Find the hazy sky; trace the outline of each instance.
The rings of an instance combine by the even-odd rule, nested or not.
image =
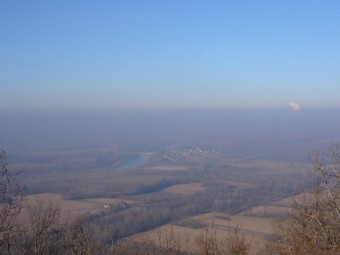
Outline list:
[[[118,109],[206,108],[212,107],[237,108],[252,108],[256,107],[277,108],[287,107],[289,101],[300,103],[302,107],[340,107],[340,1],[265,0],[203,1],[196,0],[162,1],[130,0],[114,1],[76,1],[0,0],[0,111]]]

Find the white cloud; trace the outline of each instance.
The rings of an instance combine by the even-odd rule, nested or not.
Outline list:
[[[293,102],[289,102],[288,105],[293,111],[300,111],[301,109],[301,108],[300,104]]]

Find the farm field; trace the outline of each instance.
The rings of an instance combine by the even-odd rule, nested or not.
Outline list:
[[[276,217],[281,217],[285,215],[290,211],[290,207],[293,199],[302,195],[294,195],[263,205],[259,205],[234,215],[230,215],[225,213],[213,212],[190,217],[175,223],[164,225],[155,229],[134,235],[131,238],[136,241],[142,242],[146,239],[150,239],[166,248],[167,243],[172,236],[183,242],[180,245],[186,250],[192,250],[196,247],[195,243],[198,238],[206,233],[206,225],[210,231],[215,231],[216,235],[219,239],[224,239],[229,235],[235,233],[236,229],[240,235],[245,237],[251,248],[250,250],[251,254],[255,254],[259,247],[265,246],[266,240],[271,236],[273,229],[273,222]]]
[[[237,230],[239,235],[243,236],[250,245],[250,254],[255,254],[259,247],[263,247],[272,233],[272,226],[274,218],[285,215],[289,210],[293,198],[297,198],[301,195],[296,195],[274,201],[270,203],[256,206],[234,215],[220,212],[213,212],[205,213],[175,221],[155,228],[151,230],[135,234],[126,238],[139,242],[143,242],[146,240],[151,240],[158,245],[165,247],[170,238],[175,238],[180,241],[180,244],[183,250],[192,251],[197,248],[197,240],[208,230],[210,234],[216,234],[217,239],[222,240],[233,234]],[[37,201],[53,201],[61,205],[63,215],[71,218],[83,215],[97,214],[107,210],[106,205],[112,206],[124,203],[138,208],[143,205],[143,201],[131,200],[127,198],[123,199],[107,198],[95,198],[71,200],[65,199],[60,194],[47,193],[25,196],[25,202],[33,204]],[[206,190],[201,183],[192,183],[173,185],[157,193],[173,193],[184,196],[191,195],[197,192]]]
[[[251,216],[258,217],[271,218],[282,217],[286,215],[289,212],[292,205],[294,199],[300,198],[302,194],[291,196],[281,199],[265,204],[256,206],[248,209],[238,214],[238,215],[245,216]]]
[[[222,240],[231,234],[235,233],[236,229],[238,229],[240,235],[243,235],[254,251],[259,247],[264,245],[266,239],[272,234],[272,219],[270,218],[255,217],[249,216],[230,216],[227,214],[214,212],[200,215],[186,219],[186,220],[195,221],[201,224],[206,224],[208,228],[203,227],[197,228],[185,227],[172,224],[167,224],[156,229],[135,235],[131,238],[136,241],[142,242],[147,239],[150,239],[166,248],[167,243],[172,235],[178,240],[180,240],[181,247],[185,250],[195,250],[197,238],[205,234],[207,230],[216,235],[218,239]]]
[[[30,204],[34,204],[38,201],[51,201],[55,204],[59,204],[61,206],[63,214],[73,216],[75,217],[86,214],[94,214],[108,209],[112,206],[117,205],[122,203],[130,205],[138,203],[137,201],[129,200],[102,198],[85,199],[73,200],[64,199],[61,194],[45,193],[43,194],[29,195],[25,197],[25,202]]]
[[[186,183],[188,184],[183,184],[173,185],[169,187],[162,190],[164,192],[172,193],[176,194],[187,195],[191,195],[196,193],[197,192],[204,191],[207,189],[201,185],[203,184],[201,183]]]
[[[190,169],[188,168],[190,167],[180,166],[165,166],[159,165],[161,166],[157,166],[145,167],[142,169],[147,170],[151,171],[149,170],[164,171],[182,171]]]
[[[188,146],[183,147],[179,146],[148,155],[148,161],[136,164],[142,153],[138,152],[140,148],[131,150],[123,147],[116,151],[107,146],[101,150],[79,149],[68,155],[51,151],[44,153],[44,160],[33,158],[28,162],[27,167],[20,180],[27,186],[25,201],[33,204],[39,199],[45,201],[51,200],[61,206],[63,218],[71,220],[78,216],[83,215],[103,242],[109,238],[115,242],[123,239],[127,240],[131,239],[136,240],[151,239],[158,243],[160,233],[162,233],[161,246],[166,245],[167,239],[173,234],[183,241],[182,249],[191,250],[195,242],[211,223],[218,238],[224,239],[238,227],[238,233],[244,236],[254,249],[263,245],[272,233],[272,222],[275,217],[284,215],[290,208],[289,198],[280,199],[300,192],[305,182],[305,174],[310,164],[305,163],[292,163],[283,161],[250,159],[232,157],[219,149],[211,149]],[[13,165],[15,169],[25,168],[24,161],[19,160]],[[115,228],[107,229],[107,225]],[[141,145],[142,151],[147,151]]]

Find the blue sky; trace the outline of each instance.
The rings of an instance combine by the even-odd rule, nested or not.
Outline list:
[[[340,1],[259,1],[250,0],[220,1],[128,1],[62,1],[20,1],[0,0],[0,111],[83,110],[218,108],[284,108],[291,101],[299,103],[306,108],[340,107]]]

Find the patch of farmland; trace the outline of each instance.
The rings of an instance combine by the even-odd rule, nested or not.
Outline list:
[[[248,182],[235,181],[231,180],[226,180],[220,179],[222,180],[217,180],[217,182],[222,183],[233,186],[241,188],[245,188],[251,186]]]
[[[146,170],[167,171],[180,171],[187,170],[190,168],[186,166],[153,166],[151,167],[145,167],[142,169]]]
[[[270,171],[301,172],[306,172],[310,171],[311,167],[310,164],[305,163],[289,162],[283,161],[261,160],[248,160],[232,159],[228,159],[227,162],[233,165],[246,168],[254,168],[254,167],[262,170],[263,171]]]
[[[208,213],[206,214],[200,215],[188,218],[192,221],[200,222],[200,223],[212,228],[216,233],[217,238],[220,239],[226,238],[229,234],[233,234],[236,228],[238,228],[239,234],[244,236],[251,246],[254,253],[256,248],[263,245],[272,233],[272,219],[267,218],[244,216],[232,216],[222,213]],[[185,227],[171,224],[167,224],[153,230],[138,234],[132,237],[133,240],[140,241],[147,239],[152,239],[156,244],[164,246],[165,248],[171,237],[174,237],[181,242],[182,250],[195,251],[196,243],[198,238],[205,233],[205,227],[197,228]]]
[[[105,198],[81,199],[77,200],[68,200],[63,198],[62,195],[58,194],[46,193],[42,193],[44,194],[29,195],[25,197],[25,202],[30,204],[34,204],[38,201],[46,202],[51,201],[56,204],[60,204],[61,207],[64,214],[70,215],[72,216],[76,216],[89,213],[97,213],[103,210],[107,209],[112,205],[116,205],[121,203],[132,204],[137,203],[136,201],[115,199]]]
[[[279,217],[287,215],[290,211],[295,199],[296,200],[298,201],[304,199],[308,200],[312,198],[311,197],[305,193],[300,193],[302,194],[299,194],[287,197],[274,201],[270,203],[253,207],[240,213],[239,214],[239,215],[246,216],[267,217],[272,218]]]
[[[266,239],[272,232],[272,220],[260,217],[246,216],[239,215],[231,216],[227,214],[221,213],[209,213],[202,215],[196,216],[193,218],[198,219],[197,217],[201,217],[201,222],[205,222],[207,224],[213,223],[217,229],[227,232],[239,226],[240,233],[242,233],[246,236],[261,239]]]
[[[299,194],[291,196],[281,199],[278,200],[271,203],[271,204],[281,206],[291,207],[293,204],[294,200],[298,201],[304,199],[304,198],[308,200],[308,199],[312,199],[311,195],[307,193],[302,193],[300,194]]]
[[[295,195],[291,196],[280,199],[267,204],[263,205],[256,206],[240,213],[239,215],[253,216],[262,217],[270,217],[272,218],[284,216],[291,211],[291,208],[294,202],[294,200],[299,201],[304,200],[309,201],[307,200],[312,199],[310,195],[308,195],[305,193]]]
[[[102,205],[106,204],[110,204],[115,205],[120,203],[133,204],[139,203],[138,201],[123,199],[104,198],[103,198],[93,198],[91,199],[74,200],[76,201],[80,201],[97,204]]]
[[[181,184],[173,185],[162,190],[164,192],[172,193],[176,194],[187,195],[191,195],[197,192],[204,191],[207,189],[203,186],[202,187],[202,183],[187,183],[185,184]]]
[[[248,216],[265,217],[269,217],[273,218],[286,215],[290,210],[290,207],[284,206],[279,206],[268,204],[270,205],[262,205],[256,206],[240,213],[239,215],[244,216]]]

